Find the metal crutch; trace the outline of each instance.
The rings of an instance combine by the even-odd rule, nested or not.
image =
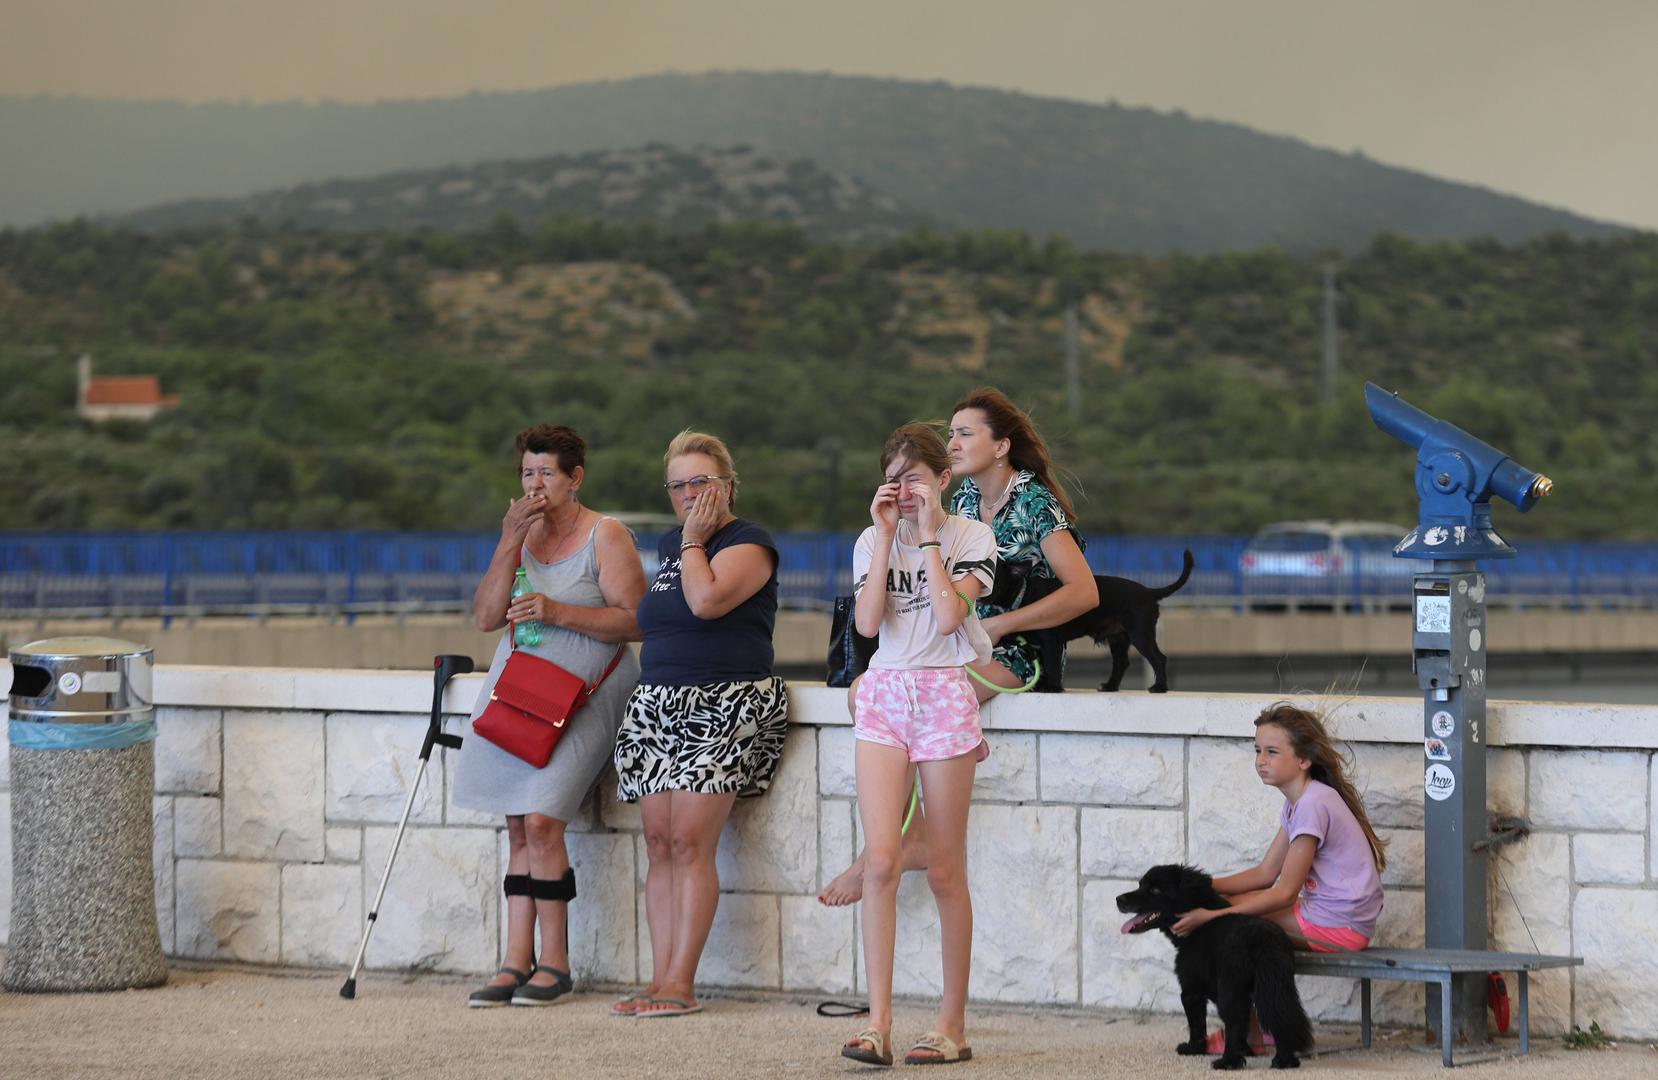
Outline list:
[[[434,744],[457,750],[461,746],[463,737],[442,732],[441,705],[446,684],[453,676],[473,672],[474,664],[470,657],[458,655],[440,655],[434,658],[434,693],[429,725],[420,754],[420,765],[411,784],[379,887],[368,915],[364,932],[348,977],[340,989],[340,997],[350,1000],[355,998],[357,976],[362,968],[369,940],[400,844],[408,820]]]

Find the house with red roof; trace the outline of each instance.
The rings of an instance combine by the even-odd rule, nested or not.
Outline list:
[[[150,421],[163,409],[177,405],[178,395],[162,395],[158,377],[153,375],[94,377],[90,355],[83,354],[78,360],[78,388],[77,411],[84,418],[97,422],[118,419]]]

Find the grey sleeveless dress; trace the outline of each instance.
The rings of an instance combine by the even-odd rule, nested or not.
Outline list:
[[[511,651],[511,629],[504,631],[466,728],[452,782],[451,800],[455,806],[509,816],[537,813],[565,821],[572,819],[613,753],[626,701],[640,677],[636,649],[629,647],[617,667],[583,708],[574,714],[545,768],[537,769],[471,732],[470,724],[481,714]],[[521,549],[522,564],[532,589],[558,602],[590,607],[606,606],[598,581],[595,529],[582,549],[555,563],[540,563],[526,547]],[[602,672],[616,651],[616,644],[602,642],[565,628],[544,626],[539,644],[524,649],[590,682]]]

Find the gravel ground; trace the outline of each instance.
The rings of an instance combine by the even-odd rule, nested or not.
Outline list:
[[[291,1080],[302,1078],[651,1077],[858,1077],[873,1072],[837,1056],[839,1043],[861,1026],[860,1021],[816,1017],[814,1000],[782,995],[709,996],[703,1015],[650,1021],[613,1018],[607,1013],[613,994],[583,993],[551,1008],[468,1010],[462,1004],[475,979],[366,973],[355,1001],[339,999],[340,973],[175,965],[166,986],[151,990],[96,994],[32,995],[0,993],[0,1077],[36,1080],[67,1078]],[[1201,1076],[1210,1074],[1208,1059],[1176,1057],[1172,1047],[1184,1037],[1184,1022],[1169,1016],[1142,1017],[1072,1009],[975,1006],[969,1010],[969,1039],[976,1057],[955,1072],[1011,1078]],[[1658,1077],[1658,1052],[1642,1042],[1601,1051],[1567,1052],[1558,1038],[1536,1039],[1532,1056],[1472,1065],[1468,1074],[1560,1078]],[[1343,1077],[1440,1075],[1438,1054],[1409,1048],[1410,1032],[1379,1032],[1376,1049],[1328,1053],[1305,1061],[1304,1070]],[[925,1030],[933,1013],[925,1004],[899,1007],[894,1036],[912,1039]],[[1317,1030],[1324,1048],[1357,1047],[1355,1028],[1323,1025]],[[1254,1059],[1250,1068],[1266,1069],[1267,1059]]]

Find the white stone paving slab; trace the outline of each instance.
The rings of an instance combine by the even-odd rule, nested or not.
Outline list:
[[[1252,743],[1236,740],[1193,739],[1189,746],[1187,847],[1188,861],[1216,877],[1258,864],[1278,829],[1284,799],[1276,790],[1261,783],[1254,772]]]
[[[1592,1021],[1625,1038],[1651,1039],[1658,1036],[1658,1012],[1652,1008],[1652,988],[1658,985],[1658,950],[1652,946],[1658,939],[1658,891],[1583,887],[1576,895],[1572,915],[1577,953],[1584,958],[1584,967],[1577,969],[1575,1023],[1586,1028]]]
[[[325,720],[326,750],[326,815],[329,822],[397,823],[420,766],[419,754],[427,728],[426,716],[329,713]],[[409,819],[411,823],[438,824],[441,818],[441,778],[430,764],[422,778]]]
[[[972,995],[982,1001],[1075,1002],[1077,991],[1078,824],[1073,807],[981,805],[972,808],[969,826],[967,875],[975,909]],[[924,879],[920,873],[905,876]],[[933,966],[940,964],[935,951]]]
[[[1181,739],[1122,735],[1102,736],[1047,734],[1040,736],[1041,798],[1049,802],[1149,806],[1179,806],[1184,799],[1184,764],[1183,743]]]
[[[1491,864],[1487,885],[1492,948],[1559,955],[1573,953],[1572,890],[1569,837],[1563,834],[1535,833],[1521,842],[1499,849]],[[1531,997],[1534,1034],[1553,1034],[1569,1029],[1571,1018],[1571,974],[1565,971],[1544,971],[1531,980]],[[1510,984],[1510,995],[1518,995],[1517,985]]]
[[[454,784],[454,773],[458,760],[458,751],[443,748],[435,752],[427,778],[423,783],[441,783],[443,787],[444,823],[450,825],[490,826],[504,827],[504,816],[454,805],[451,797]]]
[[[635,904],[633,836],[625,834],[567,834],[566,841],[571,863],[576,872],[578,897],[570,907],[570,950],[576,979],[627,984],[635,977],[638,942]]]
[[[819,866],[818,889],[826,888],[831,881],[850,865],[855,857],[854,832],[855,803],[834,799],[822,799],[819,804]]]
[[[222,800],[216,797],[179,796],[173,797],[173,848],[171,854],[183,857],[210,857],[220,855],[223,849]]]
[[[1038,758],[1037,735],[1029,733],[1001,732],[988,739],[992,750],[990,757],[977,765],[972,798],[981,801],[1035,801],[1039,797],[1037,779]]]
[[[1530,817],[1533,827],[1640,831],[1645,828],[1649,816],[1646,802],[1648,754],[1633,752],[1599,752],[1591,755],[1555,750],[1537,750],[1530,753]]]
[[[1385,887],[1400,886],[1422,887],[1424,881],[1425,855],[1425,837],[1423,832],[1416,830],[1379,828],[1375,830],[1386,845],[1384,849],[1387,863],[1380,876]]]
[[[1424,773],[1426,765],[1421,742],[1404,746],[1392,746],[1377,744],[1362,744],[1352,747],[1357,768],[1352,780],[1359,793],[1373,827],[1421,828],[1424,820]]]
[[[359,826],[328,827],[325,837],[326,858],[330,862],[355,863],[361,858],[362,830]]]
[[[825,728],[817,731],[818,769],[819,793],[825,795],[856,796],[855,762],[855,740],[850,728]]]
[[[280,961],[279,895],[281,867],[275,863],[179,859],[176,864],[176,954],[187,958],[233,960],[242,962],[274,964]]]
[[[358,672],[346,670],[157,665],[155,678],[157,705],[178,707],[424,713],[430,709],[432,678],[429,670]],[[1239,694],[1075,694],[1001,697],[983,708],[985,730],[1145,734],[1248,739],[1256,714],[1283,695]],[[1658,749],[1658,706],[1572,703],[1573,724],[1560,724],[1561,702],[1488,701],[1489,745]],[[1346,703],[1330,717],[1332,735],[1349,742],[1412,743],[1421,737],[1421,698],[1404,696],[1395,698],[1367,698]],[[802,681],[791,685],[791,724],[850,728],[844,691]],[[456,677],[446,687],[443,708],[445,715],[468,714],[485,677],[480,673]]]
[[[701,959],[697,977],[700,984],[731,987],[781,989],[780,924],[779,898],[775,895],[732,893],[722,893],[711,931]]]
[[[495,833],[481,829],[436,827],[410,828],[406,830],[369,947],[368,966],[480,973],[495,970],[499,882]],[[365,828],[362,871],[370,899],[380,877],[395,828],[373,826]]]
[[[152,869],[158,929],[164,954],[172,952],[175,944],[175,885],[176,871],[173,855],[175,836],[175,799],[170,796],[157,796],[153,798],[152,829]]]
[[[350,967],[365,925],[362,877],[357,866],[290,864],[282,868],[281,960],[285,965]]]
[[[155,742],[155,782],[157,791],[199,795],[219,792],[221,783],[221,711],[217,709],[158,708],[155,712],[157,735]]]
[[[225,778],[223,807],[226,855],[251,858],[320,862],[324,857],[324,736],[322,715],[309,713],[229,712],[224,721]]]
[[[858,949],[855,933],[853,906],[831,908],[820,904],[815,897],[784,896],[780,899],[783,988],[832,993],[846,993],[852,990],[854,962]]]
[[[1642,833],[1578,833],[1572,839],[1574,875],[1579,884],[1643,884],[1645,880],[1646,838]]]
[[[1487,806],[1494,815],[1526,816],[1526,775],[1525,752],[1517,749],[1487,748]]]
[[[1083,807],[1081,811],[1081,874],[1086,877],[1100,877],[1121,880],[1136,880],[1153,865],[1185,862],[1184,815],[1176,810],[1161,810]]]

